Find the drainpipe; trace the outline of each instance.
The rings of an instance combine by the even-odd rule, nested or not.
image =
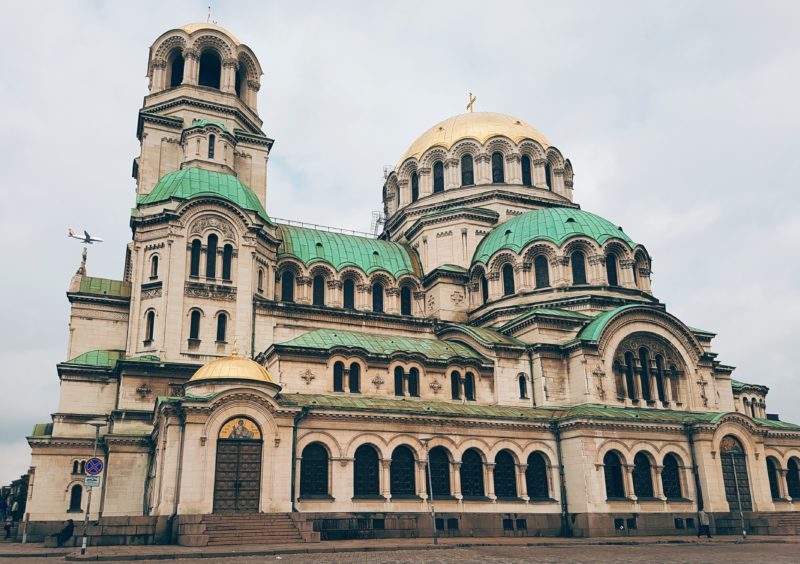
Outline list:
[[[534,382],[534,373],[533,350],[530,348],[528,348],[529,370],[530,374],[531,386],[531,392],[530,390],[532,407],[536,407],[535,387]]]
[[[567,492],[565,478],[565,473],[562,454],[560,433],[557,420],[552,420],[551,425],[556,444],[557,462],[559,470],[559,479],[561,503],[561,536],[566,537],[572,537],[572,532],[569,524],[567,498]]]
[[[686,423],[684,426],[684,430],[686,434],[690,448],[690,450],[692,461],[692,466],[696,491],[698,511],[704,509],[704,503],[696,458],[694,441],[693,436],[693,430],[690,424]]]
[[[292,436],[291,470],[291,489],[290,493],[291,497],[291,512],[296,512],[295,502],[296,480],[296,450],[297,446],[296,442],[298,423],[303,419],[308,416],[309,409],[308,406],[303,406],[300,412],[295,416],[293,421]]]

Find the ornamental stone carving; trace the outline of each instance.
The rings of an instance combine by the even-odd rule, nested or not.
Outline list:
[[[188,282],[185,287],[184,294],[189,297],[210,299],[224,301],[235,301],[237,292],[235,287],[224,286],[211,284],[207,284],[192,282]]]
[[[190,235],[202,235],[205,230],[210,229],[214,229],[220,232],[228,239],[235,239],[235,231],[230,223],[218,217],[202,217],[193,223],[189,231]]]

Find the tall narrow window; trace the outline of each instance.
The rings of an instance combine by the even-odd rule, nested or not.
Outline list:
[[[313,279],[313,305],[318,306],[325,306],[325,278],[321,275],[316,275]]]
[[[146,315],[146,320],[145,341],[149,342],[154,339],[154,333],[155,311],[149,311]]]
[[[518,377],[519,395],[520,399],[528,399],[527,392],[527,380],[525,374],[520,374]]]
[[[468,449],[462,456],[462,462],[460,472],[462,495],[466,498],[477,498],[485,496],[484,482],[483,463],[482,457],[478,451],[474,449]]]
[[[672,402],[679,403],[680,401],[680,392],[679,375],[675,366],[671,364],[670,369],[670,382],[671,394]]]
[[[634,492],[637,498],[653,498],[653,492],[652,471],[650,459],[646,454],[639,452],[634,458],[633,480],[634,486]]]
[[[219,89],[220,88],[221,66],[220,56],[214,51],[207,50],[201,53],[199,64],[199,76],[198,85]]]
[[[384,313],[384,294],[383,285],[380,283],[375,283],[372,287],[372,295],[373,311],[377,313]]]
[[[355,452],[354,469],[354,494],[356,497],[361,496],[379,496],[379,463],[377,451],[372,445],[365,444],[360,446]]]
[[[606,256],[606,262],[607,278],[609,286],[618,286],[618,281],[617,258],[615,254],[611,253]]]
[[[428,454],[428,459],[430,467],[430,481],[432,485],[434,500],[451,494],[450,485],[450,461],[447,451],[442,447],[435,447],[430,450]],[[428,485],[428,492],[430,493],[430,485]]]
[[[176,87],[182,84],[184,71],[184,59],[180,51],[176,49],[173,55],[170,72],[170,88]]]
[[[281,301],[289,303],[294,302],[294,281],[295,277],[293,272],[286,270],[281,274]]]
[[[216,234],[212,234],[208,237],[206,253],[206,278],[216,278],[216,266],[217,252],[218,238]]]
[[[405,395],[404,388],[404,384],[405,376],[403,368],[397,366],[394,370],[394,385],[395,395],[401,397]]]
[[[606,493],[608,499],[622,498],[626,498],[624,487],[621,462],[618,454],[613,451],[606,453],[603,459]]]
[[[208,156],[209,160],[214,158],[215,150],[215,145],[216,137],[214,134],[210,134],[208,140]]]
[[[348,384],[349,382],[349,391],[352,393],[360,393],[360,365],[357,363],[351,363],[349,373]]]
[[[444,169],[442,161],[436,161],[433,166],[433,192],[438,193],[444,191]]]
[[[410,368],[408,375],[408,390],[409,396],[414,397],[419,397],[419,370],[416,368]]]
[[[415,171],[411,177],[411,201],[416,202],[419,197],[419,180],[418,175]]]
[[[504,169],[503,156],[501,152],[496,152],[491,155],[492,177],[492,183],[504,183]]]
[[[662,483],[664,496],[668,499],[677,499],[682,498],[679,463],[678,459],[675,455],[670,453],[665,456],[663,464],[662,477]]]
[[[532,186],[531,161],[530,157],[527,155],[523,155],[521,158],[521,162],[522,184],[525,186]]]
[[[217,319],[217,323],[216,342],[226,342],[226,333],[228,317],[225,313],[220,313]]]
[[[319,443],[312,443],[304,448],[301,455],[300,484],[300,497],[327,497],[329,494],[329,483],[328,474],[329,458],[327,450]]]
[[[407,286],[403,286],[401,289],[401,315],[412,315],[412,294],[411,289]]]
[[[471,155],[465,155],[461,157],[461,182],[462,186],[474,185],[473,159]]]
[[[800,499],[800,465],[797,458],[793,457],[789,459],[787,466],[787,487],[789,496],[795,499]]]
[[[473,372],[466,372],[464,380],[464,396],[467,401],[475,401],[475,380]]]
[[[509,262],[502,266],[502,273],[503,289],[504,295],[513,295],[515,292],[515,286],[513,266]]]
[[[150,278],[154,279],[158,277],[158,273],[159,261],[158,255],[153,255],[151,259],[151,263]]]
[[[344,365],[341,361],[334,363],[333,372],[333,392],[344,392],[343,383],[344,369]]]
[[[231,270],[233,254],[233,248],[231,244],[227,244],[223,247],[222,276],[223,280],[230,281],[231,279]]]
[[[195,340],[199,339],[200,324],[201,318],[201,313],[197,310],[193,310],[190,315],[190,324],[189,339]]]
[[[258,292],[263,292],[264,288],[263,289],[264,273],[263,269],[259,269],[258,271],[257,280],[257,288]]]
[[[495,466],[493,471],[494,477],[495,494],[498,499],[507,498],[517,498],[516,467],[513,457],[508,451],[502,450],[495,456]]]
[[[461,398],[461,376],[459,372],[453,371],[451,374],[451,398],[457,400]]]
[[[574,285],[585,284],[587,283],[586,272],[586,262],[584,253],[580,251],[576,251],[571,255],[570,259],[572,271],[572,281]]]
[[[549,162],[545,162],[545,178],[547,189],[552,190],[552,175],[551,166]]]
[[[635,363],[633,354],[630,352],[626,352],[624,357],[625,359],[625,378],[628,396],[630,399],[634,400],[638,398],[636,392],[634,374],[635,376]]]
[[[72,474],[78,474],[79,472],[79,463],[76,459],[74,462],[73,460],[72,470]]]
[[[82,497],[83,489],[80,484],[76,484],[70,488],[70,499],[68,511],[73,512],[81,511],[82,507]]]
[[[485,275],[481,273],[479,281],[481,294],[482,304],[487,304],[489,296],[488,291],[488,282]]]
[[[656,371],[655,375],[656,385],[657,399],[663,402],[666,400],[664,385],[664,361],[662,355],[656,355],[655,361],[656,365]]]
[[[545,288],[550,286],[549,275],[549,267],[547,257],[544,255],[539,255],[534,259],[535,279],[536,288]]]
[[[193,240],[191,245],[190,260],[190,276],[199,277],[200,267],[201,250],[202,244],[200,240],[197,239]]]
[[[549,487],[547,462],[542,454],[538,452],[534,452],[528,456],[525,474],[527,489],[527,495],[532,499],[549,499]]]
[[[390,491],[393,498],[416,497],[416,483],[415,476],[416,472],[415,463],[415,459],[412,451],[408,446],[401,445],[393,450],[390,466]]]
[[[652,400],[650,385],[650,362],[649,351],[643,347],[639,350],[640,372],[640,378],[642,398],[648,402]]]

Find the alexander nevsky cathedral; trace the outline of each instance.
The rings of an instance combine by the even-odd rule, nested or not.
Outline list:
[[[377,238],[269,218],[267,166],[273,146],[256,109],[263,70],[252,50],[219,25],[191,24],[165,32],[151,45],[147,67],[148,91],[138,115],[139,155],[132,161],[136,190],[123,271],[118,280],[90,276],[84,262],[70,282],[69,354],[57,367],[61,397],[51,421],[34,427],[26,531],[32,541],[59,529],[65,519],[82,520],[90,492],[83,478],[94,447],[95,422],[101,422],[98,456],[106,463],[91,502],[90,544],[176,543],[194,546],[385,537],[450,536],[594,536],[695,533],[699,508],[711,514],[716,533],[800,533],[800,427],[766,414],[767,387],[737,380],[713,350],[714,333],[673,316],[651,289],[651,257],[644,245],[620,227],[626,218],[604,219],[574,203],[574,166],[548,138],[525,121],[505,114],[468,111],[435,124],[412,143],[381,186],[385,218]]]

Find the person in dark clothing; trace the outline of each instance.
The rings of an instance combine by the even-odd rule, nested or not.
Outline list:
[[[711,538],[710,524],[710,520],[708,515],[702,508],[698,513],[698,532],[697,537],[700,538],[702,534],[706,534],[707,538]]]
[[[4,520],[5,539],[9,539],[11,536],[11,531],[14,523],[13,518],[9,513]]]
[[[65,527],[57,533],[53,535],[56,539],[57,547],[61,547],[68,540],[72,537],[74,529],[74,523],[72,519],[66,521]]]

